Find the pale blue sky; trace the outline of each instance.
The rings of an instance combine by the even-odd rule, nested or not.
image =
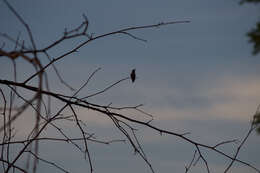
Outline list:
[[[220,141],[244,137],[250,125],[249,121],[260,101],[260,56],[251,56],[252,45],[248,43],[246,32],[251,29],[259,18],[259,6],[247,5],[240,6],[238,0],[220,0],[216,1],[202,0],[195,1],[179,0],[150,1],[98,0],[80,0],[70,1],[66,0],[22,1],[9,1],[23,17],[30,26],[35,37],[37,47],[41,48],[51,43],[61,35],[65,28],[70,28],[76,26],[82,22],[82,14],[86,13],[90,22],[89,32],[97,35],[130,26],[153,24],[164,21],[185,20],[191,20],[189,24],[179,24],[152,29],[136,31],[132,33],[149,41],[144,43],[123,35],[118,35],[95,41],[57,63],[63,77],[76,88],[98,67],[102,68],[88,88],[81,92],[83,96],[103,88],[107,85],[129,75],[132,68],[136,68],[138,78],[134,85],[129,81],[123,83],[107,93],[91,100],[95,102],[107,104],[111,102],[115,105],[130,105],[144,103],[144,109],[155,115],[154,124],[178,132],[192,132],[190,137],[207,144],[213,144]],[[140,137],[149,158],[157,172],[184,172],[184,166],[191,160],[194,148],[180,139],[168,136],[161,136],[154,132],[150,132],[147,128],[141,128]],[[98,172],[150,172],[146,164],[138,157],[134,155],[128,145],[118,143],[110,146],[90,145],[94,161],[94,169]],[[68,145],[61,145],[56,144],[41,145],[41,154],[45,157],[55,160],[70,171],[78,173],[88,171],[88,165],[77,151]],[[4,4],[0,0],[0,32],[8,33],[14,37],[20,32],[23,39],[28,40],[25,30]],[[113,129],[111,123],[82,110],[77,110],[83,115],[88,114],[84,119],[99,137],[106,139],[111,135],[115,138],[123,137]],[[260,137],[253,134],[241,152],[240,158],[251,163],[256,166],[260,165],[259,152]],[[221,157],[212,153],[208,154],[209,164],[212,172],[222,172],[228,162]],[[10,61],[0,58],[0,79],[10,79]],[[67,51],[78,43],[76,39],[72,42],[67,42],[50,53],[54,57]],[[56,75],[50,75],[50,84],[53,89],[69,95],[70,91],[58,83]],[[24,79],[30,71],[24,63],[20,62],[18,66],[20,80]],[[238,166],[231,172],[242,173],[252,173],[252,169]],[[200,162],[191,172],[198,173],[206,171]],[[38,172],[46,172],[49,166],[41,164]],[[26,126],[27,122],[21,121],[18,127]],[[231,152],[232,144],[223,149]],[[7,41],[0,37],[0,45]],[[6,47],[11,46],[6,43]]]

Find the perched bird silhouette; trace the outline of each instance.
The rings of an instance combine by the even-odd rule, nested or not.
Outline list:
[[[132,82],[134,82],[136,78],[135,69],[133,69],[130,75]]]

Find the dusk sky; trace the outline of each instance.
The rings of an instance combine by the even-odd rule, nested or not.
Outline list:
[[[157,0],[143,1],[133,0],[129,1],[121,0],[77,0],[73,1],[63,0],[34,0],[20,1],[10,0],[10,2],[30,26],[38,48],[43,48],[62,36],[65,28],[72,29],[83,21],[82,13],[88,17],[90,24],[87,32],[95,36],[131,26],[138,26],[178,20],[189,20],[190,23],[177,24],[164,26],[157,28],[137,30],[130,33],[148,41],[146,42],[138,41],[126,35],[115,35],[94,41],[58,62],[56,65],[64,79],[75,88],[79,88],[94,70],[100,67],[101,69],[86,88],[79,93],[82,97],[100,90],[113,83],[130,75],[131,69],[136,68],[137,82],[125,81],[103,94],[88,101],[101,104],[108,104],[112,102],[114,106],[130,106],[144,104],[142,109],[154,116],[153,125],[179,133],[190,132],[189,137],[201,143],[212,145],[222,141],[236,139],[242,140],[250,127],[250,122],[260,102],[260,55],[252,56],[252,45],[248,41],[247,32],[251,30],[259,19],[260,6],[251,4],[239,5],[239,0],[219,0],[215,1],[203,0],[192,1],[182,0]],[[156,173],[185,172],[185,167],[192,158],[195,148],[181,139],[173,136],[161,136],[156,132],[140,125],[138,135],[145,151]],[[91,143],[90,148],[93,159],[94,172],[99,173],[123,172],[128,173],[136,172],[145,173],[151,172],[145,162],[138,156],[133,154],[133,150],[128,143],[114,143],[108,146],[106,145]],[[58,143],[43,143],[40,147],[40,155],[53,161],[73,173],[89,172],[89,166],[81,154],[70,145]],[[88,129],[101,139],[108,140],[125,138],[114,127],[111,120],[88,110],[77,109],[82,118],[88,125]],[[20,34],[21,40],[28,40],[28,35],[23,27],[2,1],[0,1],[0,33],[7,33],[15,38]],[[253,132],[239,154],[240,159],[260,168],[260,136]],[[223,172],[230,161],[213,152],[206,153],[211,173]],[[50,67],[49,74],[50,85],[53,91],[71,96],[72,92],[60,83],[54,72]],[[67,42],[50,51],[50,55],[56,57],[70,50],[84,40],[77,39]],[[12,64],[8,58],[0,58],[0,79],[12,79]],[[27,63],[17,60],[18,81],[22,81],[30,76],[31,70]],[[22,118],[17,121],[17,138],[21,137],[30,130],[30,120]],[[253,169],[235,163],[230,172],[241,173],[254,173]],[[50,171],[55,172],[60,171],[41,162],[37,171],[41,173]],[[192,173],[206,172],[205,166],[200,160],[197,165],[191,169]],[[232,154],[239,143],[225,145],[222,150]],[[12,50],[14,46],[0,36],[0,46],[5,42],[5,49]],[[78,131],[72,131],[68,129],[69,133],[79,137]],[[141,118],[133,113],[129,114],[134,117]],[[55,104],[60,105],[54,101],[53,110],[55,110]],[[46,57],[42,62],[47,62]]]

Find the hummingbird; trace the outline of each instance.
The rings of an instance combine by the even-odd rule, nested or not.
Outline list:
[[[136,78],[135,69],[133,69],[130,75],[132,82],[133,83],[134,82]]]

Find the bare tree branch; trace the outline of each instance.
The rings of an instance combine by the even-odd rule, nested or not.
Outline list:
[[[24,42],[20,40],[20,33],[16,38],[2,33],[0,35],[9,41],[14,45],[14,50],[10,51],[5,50],[5,44],[0,49],[0,56],[8,59],[12,61],[13,72],[13,80],[8,80],[0,79],[0,98],[4,104],[0,106],[1,115],[3,119],[0,125],[0,134],[4,134],[0,142],[1,150],[0,162],[5,173],[17,170],[21,172],[30,172],[29,168],[32,168],[32,172],[36,173],[39,161],[46,163],[64,172],[69,172],[58,164],[43,158],[39,154],[41,141],[68,143],[75,147],[83,154],[86,161],[90,167],[90,172],[92,173],[94,169],[94,163],[92,157],[92,152],[88,142],[104,144],[108,145],[117,142],[127,143],[133,150],[145,163],[149,167],[150,171],[154,173],[155,171],[146,153],[140,137],[138,127],[145,127],[162,135],[163,134],[173,137],[191,145],[195,151],[190,162],[185,168],[185,173],[190,171],[192,165],[196,165],[198,161],[202,162],[207,172],[210,173],[210,163],[207,159],[207,155],[204,150],[212,152],[225,158],[231,161],[224,171],[228,172],[234,163],[239,163],[248,167],[259,173],[259,169],[245,161],[241,160],[237,158],[241,148],[246,142],[252,132],[256,127],[253,122],[245,137],[237,148],[234,156],[228,154],[222,151],[219,146],[223,146],[238,141],[236,140],[225,140],[212,145],[207,145],[201,142],[188,137],[189,132],[183,133],[178,133],[153,125],[153,115],[141,109],[142,104],[136,104],[136,106],[130,106],[126,105],[121,107],[112,106],[112,101],[108,106],[90,102],[89,99],[101,95],[130,78],[129,76],[116,81],[95,93],[85,96],[79,94],[90,82],[101,68],[98,68],[92,72],[84,83],[76,90],[70,85],[65,80],[60,74],[59,70],[54,64],[60,60],[86,46],[93,41],[117,35],[122,35],[127,36],[136,40],[145,42],[148,41],[130,32],[137,30],[146,29],[153,29],[173,24],[190,23],[186,20],[166,22],[161,22],[151,25],[133,26],[98,35],[88,34],[89,22],[87,16],[83,14],[83,22],[79,25],[71,29],[66,28],[63,34],[53,42],[41,49],[37,48],[31,29],[22,17],[7,0],[3,0],[9,10],[15,15],[18,20],[25,28],[30,40],[30,44],[33,48],[26,47]],[[105,116],[113,123],[113,127],[123,135],[123,139],[115,139],[103,140],[97,139],[95,134],[86,130],[88,126],[77,112],[77,108],[90,110],[101,114]],[[32,109],[35,120],[32,124],[31,132],[27,134],[26,138],[19,140],[15,138],[15,130],[19,130],[14,126],[14,122],[25,113],[28,109]],[[52,66],[59,82],[75,93],[69,95],[65,95],[58,92],[53,92],[49,84],[48,77],[51,73],[47,71],[48,66]],[[77,45],[66,52],[55,57],[51,56],[50,51],[56,48],[66,40],[84,38]],[[17,58],[27,63],[35,69],[30,76],[22,81],[18,81]],[[56,122],[60,121],[73,124],[75,128],[79,131],[79,137],[72,137]],[[132,110],[147,121],[132,118],[123,110]],[[51,108],[51,100],[54,99],[63,105],[57,108],[56,113],[52,113]],[[50,137],[46,131],[48,127],[54,128],[59,135],[58,137]],[[18,161],[23,160],[25,154],[28,156],[25,168],[17,166]],[[20,146],[17,153],[11,153],[10,147],[15,147],[16,145]],[[23,96],[20,91],[31,93],[33,94],[29,96]],[[44,64],[41,56],[47,57],[48,62]],[[19,99],[17,104],[15,98]],[[38,80],[32,80],[36,78],[37,76]],[[66,113],[67,109],[70,113]],[[34,85],[28,82],[34,83]]]

